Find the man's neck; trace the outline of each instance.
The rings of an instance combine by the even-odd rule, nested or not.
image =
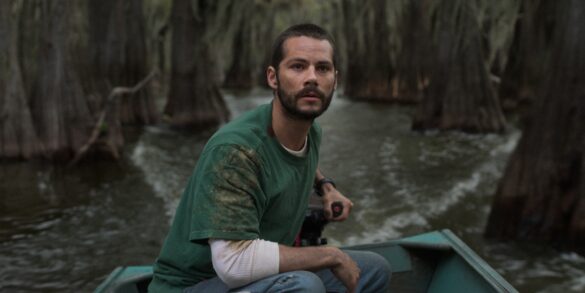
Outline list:
[[[273,102],[272,115],[272,127],[278,141],[287,148],[294,150],[300,150],[304,144],[310,128],[313,121],[296,119],[288,115],[278,99],[276,97]]]

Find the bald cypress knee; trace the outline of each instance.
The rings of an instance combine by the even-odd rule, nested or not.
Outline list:
[[[502,179],[495,195],[486,231],[487,237],[524,240],[551,244],[562,249],[573,250],[585,255],[585,174],[585,37],[585,2],[578,0],[562,0],[559,4],[556,16],[555,38],[547,75],[531,114],[523,130],[523,135],[509,161]]]

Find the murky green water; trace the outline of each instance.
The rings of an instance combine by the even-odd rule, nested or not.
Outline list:
[[[460,237],[516,287],[522,292],[585,292],[585,259],[574,254],[557,252],[543,247],[485,241],[482,236],[493,194],[507,158],[519,137],[518,130],[512,130],[504,136],[491,135],[478,136],[455,133],[415,133],[410,131],[410,108],[353,102],[337,98],[320,121],[324,131],[321,168],[329,176],[335,178],[339,188],[356,203],[351,219],[345,222],[328,225],[325,234],[335,244],[354,244],[382,241],[432,230],[449,228]],[[137,142],[127,147],[124,160],[120,162],[100,162],[69,169],[35,164],[15,163],[0,165],[0,292],[91,292],[114,267],[121,265],[150,264],[157,255],[185,183],[211,131],[197,135],[188,135],[150,126],[141,135]],[[255,92],[246,98],[226,96],[234,115],[269,101],[270,92]]]

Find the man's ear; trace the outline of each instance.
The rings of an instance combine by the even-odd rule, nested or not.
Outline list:
[[[336,69],[335,74],[334,89],[335,90],[337,89],[338,77],[338,72]]]
[[[268,85],[273,89],[276,90],[277,88],[278,81],[277,80],[277,74],[276,70],[273,66],[269,66],[266,71],[267,81]]]

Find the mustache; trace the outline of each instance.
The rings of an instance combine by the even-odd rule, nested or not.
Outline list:
[[[311,85],[305,87],[301,90],[295,95],[295,99],[297,99],[307,95],[312,92],[313,93],[321,100],[323,101],[325,98],[325,94],[321,91],[315,86]]]

